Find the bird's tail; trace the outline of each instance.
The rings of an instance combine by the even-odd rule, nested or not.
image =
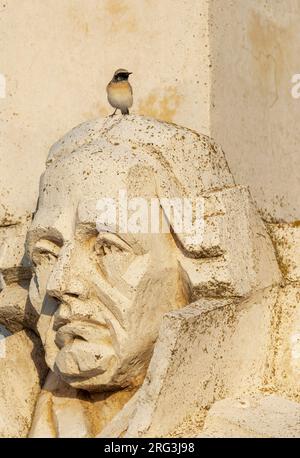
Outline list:
[[[128,108],[125,108],[121,109],[122,116],[123,115],[129,115],[129,109]]]

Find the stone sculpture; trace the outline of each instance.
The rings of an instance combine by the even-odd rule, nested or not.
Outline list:
[[[276,320],[278,295],[283,281],[270,236],[257,212],[247,188],[235,184],[222,151],[211,139],[188,129],[138,116],[117,117],[86,122],[67,134],[51,148],[44,173],[41,179],[38,207],[27,235],[26,252],[34,271],[28,292],[33,313],[38,319],[35,325],[43,345],[49,373],[37,403],[29,437],[160,436],[201,434],[207,410],[216,400],[259,392],[272,386],[273,343],[278,331]],[[192,224],[190,233],[184,224],[178,229],[177,219],[184,214],[184,204],[188,201]],[[195,214],[195,202],[202,210],[200,225]],[[168,205],[171,201],[174,205],[171,212]]]

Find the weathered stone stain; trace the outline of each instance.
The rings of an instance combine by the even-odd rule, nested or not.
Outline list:
[[[73,5],[70,5],[68,12],[69,13],[69,17],[74,24],[74,27],[75,25],[77,31],[82,33],[82,34],[87,36],[88,35],[90,30],[89,23],[85,20],[81,10],[77,7]]]
[[[274,97],[273,102],[275,103],[278,97],[278,91],[283,79],[288,59],[288,51],[292,39],[290,30],[279,26],[279,25],[255,12],[253,12],[250,18],[248,29],[248,37],[250,45],[250,50],[253,57],[253,67],[255,71],[260,91],[264,94],[273,93]]]
[[[109,109],[109,106],[105,107],[103,103],[99,102],[94,104],[93,103],[92,109],[89,111],[87,111],[82,113],[84,119],[93,119],[100,116],[101,117],[105,117],[111,114],[112,112],[113,111]]]
[[[155,90],[150,93],[144,100],[140,101],[138,105],[138,109],[139,113],[148,116],[154,117],[154,118],[169,122],[172,122],[182,99],[182,97],[175,86],[170,86],[161,90]]]
[[[114,32],[126,31],[127,32],[135,32],[137,29],[137,21],[133,10],[128,6],[128,2],[123,0],[106,0],[105,2],[104,9],[111,18],[111,31]]]

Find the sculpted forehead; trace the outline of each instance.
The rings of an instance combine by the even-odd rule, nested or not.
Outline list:
[[[140,148],[134,145],[120,145],[116,143],[101,143],[97,142],[81,146],[72,153],[62,157],[48,166],[41,181],[40,192],[40,205],[49,205],[72,204],[85,198],[113,197],[121,189],[128,189],[129,183],[132,191],[138,197],[144,186],[143,182],[147,179],[146,175],[164,186],[170,186],[173,181],[173,173],[162,159],[162,155],[152,148]]]
[[[40,205],[46,205],[54,203],[57,205],[73,204],[85,198],[93,198],[100,197],[105,195],[109,196],[114,194],[115,190],[126,188],[126,181],[129,167],[122,163],[122,159],[116,160],[105,160],[99,155],[88,153],[74,155],[64,160],[57,162],[52,166],[48,167],[42,179],[40,193]]]
[[[30,229],[29,245],[34,244],[37,238],[51,236],[53,231],[54,237],[65,240],[71,238],[75,228],[84,213],[88,220],[83,223],[96,223],[96,205],[99,199],[113,199],[118,202],[120,191],[139,197],[146,194],[153,197],[156,191],[156,181],[153,177],[154,170],[158,168],[154,160],[127,147],[115,145],[109,150],[104,153],[91,145],[79,149],[75,153],[63,158],[48,166],[42,178],[40,186],[39,205]]]

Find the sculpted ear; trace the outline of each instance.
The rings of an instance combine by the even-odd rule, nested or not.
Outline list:
[[[185,234],[176,234],[177,243],[181,250],[179,256],[179,263],[182,274],[190,288],[192,299],[196,300],[203,296],[210,297],[246,297],[256,290],[265,288],[279,281],[280,274],[271,241],[253,203],[248,189],[241,186],[236,186],[207,194],[204,199],[204,226],[203,239],[197,244],[191,245]],[[268,264],[268,271],[264,268]]]

